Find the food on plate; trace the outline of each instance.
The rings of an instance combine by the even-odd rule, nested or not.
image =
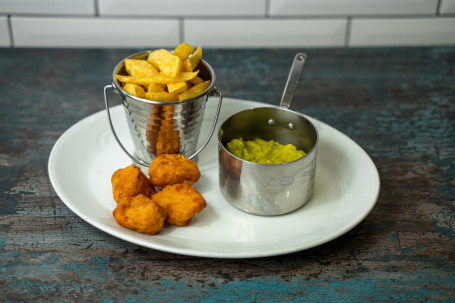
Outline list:
[[[163,189],[167,185],[177,184],[187,182],[185,183],[193,184],[197,182],[201,175],[197,164],[183,155],[179,154],[161,154],[153,160],[149,167],[149,175],[152,185],[159,189]]]
[[[185,226],[190,224],[193,217],[208,205],[202,195],[192,186],[200,177],[200,172],[195,162],[179,154],[164,154],[157,157],[151,164],[149,168],[155,179],[155,184],[134,164],[114,172],[111,179],[114,198],[118,205],[113,212],[114,218],[119,225],[132,230],[151,235],[155,234],[161,231],[165,223],[177,226]],[[155,186],[161,190],[157,194]]]
[[[167,50],[163,49],[160,49],[153,51],[148,55],[147,62],[151,64],[158,70],[163,74],[167,76],[175,79],[180,71],[181,73],[183,61],[177,56]]]
[[[165,209],[167,213],[166,223],[178,226],[184,226],[189,225],[193,216],[203,210],[206,206],[206,202],[202,195],[188,183],[168,185],[161,191],[152,196],[152,200]]]
[[[194,71],[194,70],[197,66],[202,58],[202,48],[199,46],[193,54],[184,61],[184,66],[187,71]]]
[[[291,144],[283,145],[273,140],[267,141],[258,138],[254,140],[249,140],[245,141],[241,138],[237,139],[234,139],[227,143],[227,147],[228,151],[237,157],[248,161],[263,164],[278,164],[293,161],[302,157],[306,154],[303,150],[299,150]]]
[[[188,99],[194,96],[196,96],[200,94],[206,90],[210,84],[210,81],[204,81],[204,82],[197,84],[193,86],[185,91],[181,92],[178,96],[179,100],[182,101],[186,99]]]
[[[145,59],[124,59],[126,75],[115,74],[116,79],[121,82],[125,91],[137,97],[155,101],[170,102],[182,101],[197,96],[205,91],[210,86],[210,80],[205,80],[198,76],[199,72],[197,67],[202,59],[202,48],[199,46],[196,50],[189,44],[184,42],[175,48],[173,52],[163,49],[151,51]]]
[[[144,173],[135,165],[133,164],[129,166],[115,171],[111,178],[114,199],[118,204],[120,200],[130,198],[142,194],[149,197],[156,192],[150,181]]]
[[[113,212],[113,216],[118,224],[124,227],[144,234],[153,235],[159,233],[164,226],[167,215],[167,211],[161,206],[143,194],[140,194],[136,196],[121,199],[117,206]]]
[[[151,77],[159,74],[158,70],[152,65],[146,61],[145,60],[135,59],[126,59],[124,60],[125,68],[126,70],[129,75],[139,77]]]
[[[182,61],[182,62],[186,60],[194,51],[194,48],[189,44],[184,42],[177,46],[174,51],[174,55],[178,56]]]
[[[124,90],[129,93],[136,96],[141,98],[145,98],[146,97],[146,93],[142,86],[139,85],[134,83],[126,83],[123,87]]]

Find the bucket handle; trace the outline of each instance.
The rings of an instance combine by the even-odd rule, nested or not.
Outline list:
[[[142,166],[149,167],[150,163],[148,163],[132,155],[123,145],[117,135],[113,125],[111,116],[110,112],[110,108],[108,94],[108,90],[114,91],[115,90],[114,86],[112,84],[104,86],[104,95],[106,111],[110,127],[115,139],[120,146],[123,151],[134,161]],[[192,155],[187,158],[192,159],[202,151],[209,142],[214,132],[218,120],[223,98],[222,93],[217,90],[213,88],[209,95],[210,96],[218,95],[219,100],[213,123],[210,131],[208,136],[206,140],[198,150]]]

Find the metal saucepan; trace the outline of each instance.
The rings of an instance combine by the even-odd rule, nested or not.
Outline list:
[[[290,104],[296,87],[299,81],[307,56],[303,53],[299,53],[295,56],[281,102],[279,107],[264,107],[249,109],[235,114],[222,123],[218,133],[219,169],[219,178],[220,190],[222,194],[230,204],[243,211],[251,214],[268,216],[285,214],[293,211],[301,207],[309,201],[313,193],[318,142],[318,133],[313,124],[302,114],[289,109]],[[280,164],[260,164],[240,159],[229,152],[226,147],[227,143],[236,138],[243,138],[243,140],[252,140],[259,138],[266,140],[273,140],[285,145],[292,144],[296,147],[305,151],[306,155],[294,161]]]

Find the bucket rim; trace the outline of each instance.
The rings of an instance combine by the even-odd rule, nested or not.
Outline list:
[[[210,84],[206,90],[194,97],[180,101],[159,101],[151,100],[140,98],[129,93],[124,90],[119,84],[120,82],[114,77],[117,73],[124,64],[124,59],[130,59],[138,57],[152,52],[151,50],[146,50],[138,52],[129,55],[118,62],[115,67],[113,71],[112,78],[112,83],[121,95],[123,95],[140,102],[156,105],[170,105],[190,103],[206,95],[209,95],[216,91],[215,83],[216,81],[216,76],[214,70],[210,64],[202,58],[199,64],[203,64],[211,75]]]

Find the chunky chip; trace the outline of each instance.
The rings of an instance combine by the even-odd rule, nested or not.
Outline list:
[[[150,83],[147,88],[147,91],[150,92],[164,92],[166,87],[167,86],[163,84],[151,83]]]
[[[199,46],[193,54],[189,58],[184,61],[184,65],[187,71],[194,71],[194,70],[197,66],[202,58],[202,48]]]
[[[150,77],[159,74],[158,70],[152,65],[146,61],[145,60],[133,59],[126,59],[124,60],[125,64],[125,68],[128,74],[139,77]]]
[[[182,93],[188,90],[188,84],[186,81],[182,81],[180,82],[176,82],[167,84],[167,86],[169,93],[172,93],[177,94]]]
[[[175,101],[179,101],[179,95],[171,93],[165,92],[167,91],[159,92],[152,92],[150,91],[146,93],[146,98],[150,100],[161,101],[170,102]]]
[[[150,63],[163,73],[165,75],[174,79],[181,70],[183,61],[179,57],[164,49],[160,49],[150,53],[147,59],[147,62]]]
[[[201,78],[202,77],[197,76],[192,79],[190,81],[191,84],[196,85],[201,83],[205,81]]]
[[[192,46],[184,42],[179,45],[179,46],[175,48],[174,53],[174,55],[178,56],[182,61],[185,61],[188,57],[190,55],[193,53],[194,49]]]
[[[185,92],[178,95],[180,101],[187,99],[192,98],[200,94],[206,90],[210,84],[210,80],[208,80],[204,82],[196,85],[192,87],[188,90]]]
[[[142,86],[134,83],[125,83],[123,87],[124,90],[132,95],[136,96],[140,98],[146,98],[146,95],[145,91]]]

